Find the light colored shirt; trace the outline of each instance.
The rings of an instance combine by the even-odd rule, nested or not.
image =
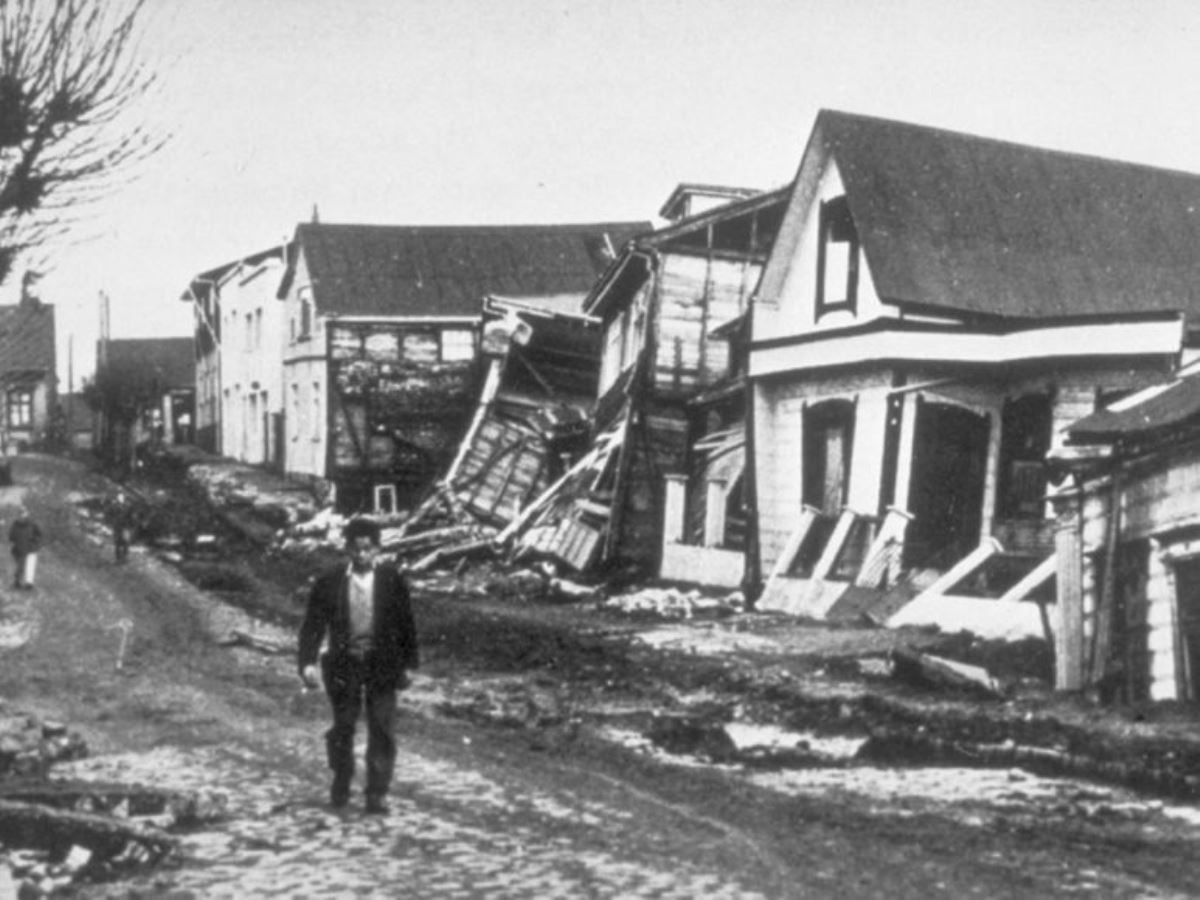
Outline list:
[[[348,567],[347,585],[350,643],[351,649],[365,653],[371,649],[374,623],[374,606],[373,602],[375,574],[373,569],[365,573],[358,573]]]

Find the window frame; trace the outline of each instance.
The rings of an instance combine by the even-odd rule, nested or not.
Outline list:
[[[475,329],[467,327],[441,329],[438,336],[439,354],[439,362],[469,362],[474,360],[478,354],[478,343]],[[448,342],[447,338],[452,334],[458,336],[464,336],[466,340],[457,344],[453,341]],[[454,356],[447,353],[448,345],[457,347],[458,351]]]
[[[33,427],[34,392],[28,388],[10,388],[5,395],[5,421],[9,429],[28,429]],[[22,411],[24,415],[16,416],[17,411]],[[15,401],[15,397],[20,399]]]
[[[821,202],[819,210],[816,301],[816,315],[818,319],[825,314],[842,311],[857,313],[857,297],[861,244],[845,194]],[[831,252],[829,247],[834,244],[845,244],[847,257],[845,297],[831,299],[826,296],[827,280],[827,270]]]

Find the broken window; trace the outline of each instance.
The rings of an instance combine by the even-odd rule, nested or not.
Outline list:
[[[399,337],[399,348],[400,358],[406,362],[422,364],[437,363],[440,351],[436,332],[410,331],[401,333]]]
[[[842,310],[854,312],[856,308],[859,258],[859,240],[845,195],[821,203],[819,217],[818,271],[816,312],[818,317],[827,312]]]
[[[1052,425],[1052,401],[1049,394],[1031,394],[1006,401],[1002,412],[1000,466],[1000,487],[997,499],[997,517],[1005,519],[1042,519],[1045,514],[1046,475],[1044,459],[1050,444]]]
[[[441,332],[441,358],[442,362],[463,361],[469,361],[475,358],[475,335],[472,329],[448,329]]]

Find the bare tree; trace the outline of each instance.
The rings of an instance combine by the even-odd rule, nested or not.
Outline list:
[[[132,163],[153,153],[163,143],[145,128],[127,120],[130,108],[153,88],[157,76],[140,60],[139,41],[146,0],[0,0],[0,282],[9,275],[19,254],[64,233],[79,204],[103,194]]]
[[[162,373],[157,367],[147,366],[132,358],[123,358],[117,361],[106,361],[98,365],[94,378],[84,383],[82,390],[84,400],[93,412],[100,415],[101,430],[97,450],[111,462],[125,467],[128,472],[132,472],[137,443],[144,433],[143,420],[150,411],[159,407],[166,392],[163,384]]]

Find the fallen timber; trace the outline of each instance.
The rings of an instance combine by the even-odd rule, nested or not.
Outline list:
[[[0,803],[0,844],[5,846],[40,849],[62,854],[72,846],[82,846],[100,858],[111,858],[120,854],[132,843],[143,849],[153,861],[162,860],[178,850],[179,840],[156,827],[130,820],[95,813],[66,810],[29,803],[3,799]]]
[[[1020,767],[1044,775],[1080,777],[1124,784],[1137,788],[1177,797],[1200,798],[1200,776],[1193,771],[1167,765],[1148,764],[1145,760],[1105,759],[1093,754],[1050,747],[1022,744],[1013,741],[995,742],[979,742],[941,737],[904,728],[883,727],[874,729],[857,754],[858,762],[877,762],[889,764],[934,765],[988,768]]]

